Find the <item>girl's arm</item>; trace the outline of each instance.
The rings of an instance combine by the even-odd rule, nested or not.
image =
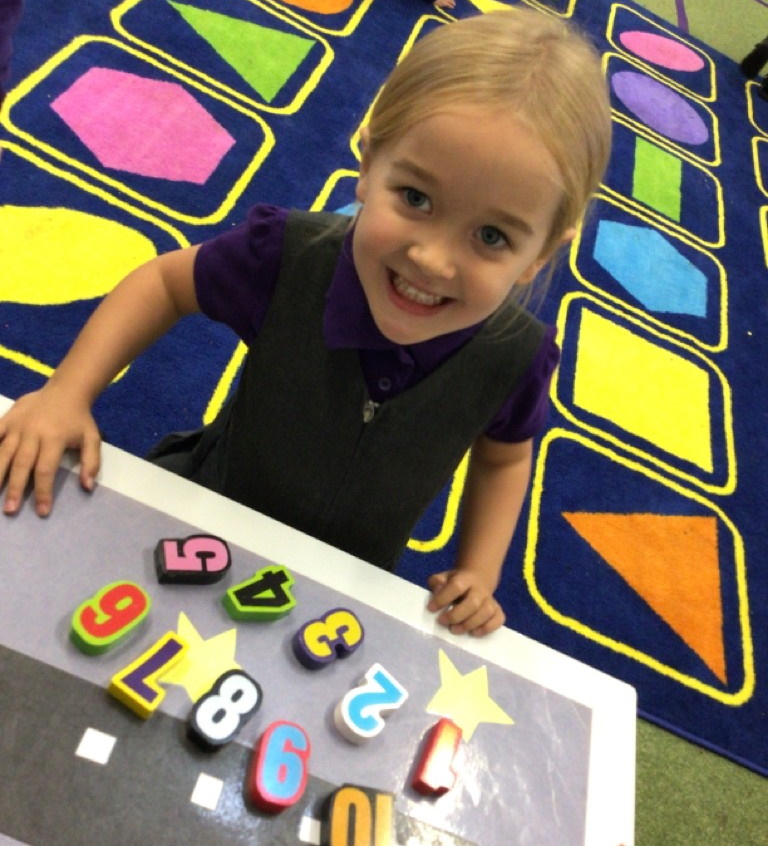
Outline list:
[[[493,594],[498,585],[503,564],[519,517],[530,479],[533,449],[531,440],[520,443],[505,443],[482,436],[473,444],[462,503],[462,517],[458,552],[455,569],[432,576],[428,582],[433,595],[427,608],[432,611],[441,611],[437,622],[450,627],[455,634],[468,632],[474,635],[487,634],[504,624],[505,616]]]
[[[197,246],[159,256],[130,273],[98,306],[60,365],[41,389],[22,397],[0,420],[0,485],[6,480],[4,513],[12,514],[18,511],[27,482],[33,482],[37,514],[45,517],[51,510],[53,482],[64,449],[79,449],[81,456],[80,482],[87,490],[92,489],[100,461],[100,436],[90,410],[94,401],[125,366],[172,327],[180,317],[199,310],[195,293],[193,267]]]

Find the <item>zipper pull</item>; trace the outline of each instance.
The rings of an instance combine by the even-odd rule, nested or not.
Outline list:
[[[374,417],[379,404],[368,398],[365,401],[363,405],[362,416],[364,424],[372,421]]]

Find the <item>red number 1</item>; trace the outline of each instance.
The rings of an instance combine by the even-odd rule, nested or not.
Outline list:
[[[454,786],[457,774],[454,768],[455,756],[462,738],[462,730],[448,718],[442,718],[429,730],[425,747],[415,771],[412,782],[413,788],[423,795],[433,794],[442,795]]]

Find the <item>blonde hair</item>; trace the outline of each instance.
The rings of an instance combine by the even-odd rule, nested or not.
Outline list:
[[[553,257],[568,230],[580,223],[607,167],[611,142],[611,123],[609,98],[597,51],[580,31],[562,20],[532,9],[517,7],[467,18],[438,28],[417,42],[389,76],[371,111],[368,127],[368,152],[373,156],[378,148],[397,139],[423,118],[456,105],[471,104],[495,110],[510,110],[536,136],[555,161],[562,181],[562,198],[541,256]]]

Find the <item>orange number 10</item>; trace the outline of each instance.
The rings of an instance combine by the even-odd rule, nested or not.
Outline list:
[[[330,835],[329,846],[396,846],[393,813],[393,794],[366,790],[352,785],[345,785],[332,796],[329,820]]]

